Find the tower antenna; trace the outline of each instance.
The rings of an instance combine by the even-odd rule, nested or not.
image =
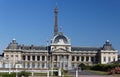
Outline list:
[[[58,34],[58,11],[57,0],[56,2],[56,6],[54,10],[55,17],[54,26],[54,36]]]

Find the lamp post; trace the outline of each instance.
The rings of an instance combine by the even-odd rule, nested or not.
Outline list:
[[[32,76],[34,76],[33,70],[33,66],[32,69]]]
[[[78,65],[76,68],[76,77],[78,77]]]
[[[51,74],[53,77],[53,61],[51,60],[51,66],[52,70],[51,69]],[[52,60],[53,59],[52,56],[51,54],[51,58]]]

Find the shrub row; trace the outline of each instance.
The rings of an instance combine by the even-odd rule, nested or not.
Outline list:
[[[120,65],[118,64],[99,64],[91,66],[90,70],[91,68],[91,70],[100,71],[107,71],[112,69],[116,67],[120,67]]]
[[[5,77],[16,77],[16,73],[15,72],[10,74],[8,73],[0,73],[0,76]],[[29,76],[31,73],[23,71],[18,73],[18,77],[22,77],[22,76],[26,77],[30,77]]]

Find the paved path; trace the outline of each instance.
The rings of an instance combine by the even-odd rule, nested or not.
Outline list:
[[[86,71],[83,71],[79,72],[79,75],[101,75],[93,72],[87,71]],[[70,74],[75,75],[76,73],[76,71],[70,71]]]
[[[80,75],[77,77],[120,77],[120,76],[116,76],[108,75]]]

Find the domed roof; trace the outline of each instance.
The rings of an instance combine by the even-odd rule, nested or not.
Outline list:
[[[61,44],[59,45],[63,44],[62,45],[66,44],[70,44],[70,42],[68,38],[62,34],[58,34],[55,36],[54,37],[52,40],[52,44]]]

